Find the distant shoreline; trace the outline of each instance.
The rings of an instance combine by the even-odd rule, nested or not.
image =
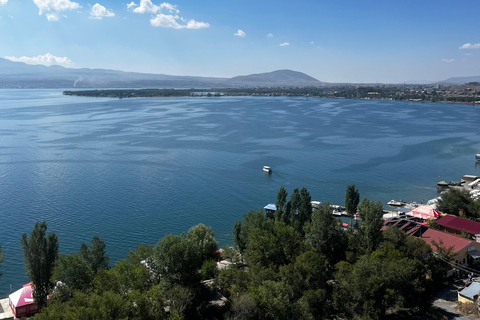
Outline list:
[[[437,102],[475,105],[480,103],[480,96],[475,92],[471,95],[442,95],[435,91],[421,91],[420,95],[418,90],[399,88],[352,88],[348,87],[342,88],[329,88],[307,87],[289,88],[278,87],[274,88],[233,88],[211,89],[104,89],[84,90],[75,91],[69,90],[63,91],[63,95],[86,97],[111,98],[116,98],[120,99],[129,98],[177,97],[211,97],[234,96],[277,96],[315,98],[368,100],[404,101],[419,102]]]

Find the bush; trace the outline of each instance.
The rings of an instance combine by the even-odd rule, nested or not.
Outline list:
[[[212,260],[208,260],[204,262],[201,269],[202,277],[203,280],[211,279],[215,278],[215,277],[217,273],[217,265],[216,261]]]

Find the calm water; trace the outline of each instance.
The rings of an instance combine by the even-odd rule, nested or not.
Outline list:
[[[62,96],[59,90],[0,90],[0,240],[6,260],[0,266],[0,297],[28,282],[22,267],[20,240],[22,233],[30,233],[36,221],[47,221],[49,230],[58,234],[61,252],[68,253],[78,250],[82,242],[89,242],[95,234],[106,240],[108,253],[113,261],[121,259],[140,242],[154,244],[167,233],[180,233],[201,222],[213,227],[221,244],[231,243],[231,230],[235,221],[251,209],[257,209],[275,200],[278,188],[283,184],[290,194],[295,187],[307,187],[314,200],[343,203],[346,185],[355,183],[363,197],[384,202],[394,198],[417,202],[435,197],[438,174],[447,181],[460,179],[463,174],[480,174],[480,167],[475,166],[474,154],[480,151],[479,106],[399,102],[256,97],[186,98],[99,99]],[[262,165],[272,165],[273,175],[263,175]]]

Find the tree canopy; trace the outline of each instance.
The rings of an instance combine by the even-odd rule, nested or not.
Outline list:
[[[59,245],[57,237],[54,233],[46,234],[47,226],[46,222],[38,222],[37,221],[29,237],[26,233],[22,235],[21,244],[23,251],[24,265],[27,276],[32,280],[33,284],[33,293],[32,293],[35,303],[41,306],[46,305],[48,293],[53,287],[53,283],[50,281],[56,259],[58,258],[58,251]]]
[[[104,259],[93,259],[92,256],[106,257],[106,249],[100,238],[94,238],[90,247],[83,243],[79,252],[62,256],[56,261],[52,279],[61,279],[64,284],[51,293],[50,303],[35,318],[40,320],[49,319],[203,319],[215,317],[221,319],[323,319],[328,318],[371,319],[396,318],[398,312],[408,311],[411,315],[421,313],[429,307],[434,289],[442,284],[446,269],[445,257],[449,257],[451,250],[438,243],[442,256],[432,254],[432,249],[424,241],[407,235],[395,226],[382,230],[382,203],[363,199],[358,208],[362,223],[359,228],[345,230],[340,222],[333,216],[330,204],[325,202],[308,217],[310,196],[306,188],[293,191],[294,196],[285,204],[277,207],[291,214],[289,219],[267,217],[262,210],[248,212],[233,226],[233,238],[236,249],[227,245],[224,257],[232,264],[217,270],[215,251],[219,248],[212,229],[202,224],[194,226],[183,234],[167,234],[154,245],[140,245],[109,269]],[[279,192],[281,202],[288,194],[281,188]]]

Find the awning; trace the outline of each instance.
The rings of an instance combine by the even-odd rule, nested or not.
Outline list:
[[[407,215],[426,220],[438,217],[440,214],[440,212],[428,206],[421,206],[409,212],[405,213]]]
[[[277,211],[276,210],[276,205],[274,204],[269,204],[265,206],[264,209],[269,210]]]

